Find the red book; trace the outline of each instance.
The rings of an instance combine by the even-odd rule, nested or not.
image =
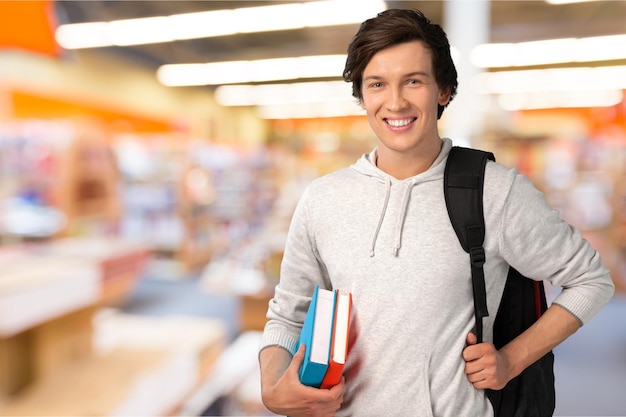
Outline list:
[[[320,388],[328,389],[334,386],[340,382],[347,357],[352,299],[351,293],[344,293],[337,291],[336,304],[332,334],[330,358],[328,368],[321,384]]]

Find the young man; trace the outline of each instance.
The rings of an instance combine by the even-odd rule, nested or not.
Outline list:
[[[483,389],[498,389],[577,330],[613,296],[613,283],[597,252],[549,206],[543,195],[515,170],[490,162],[486,169],[484,192],[486,262],[484,266],[489,312],[497,312],[509,264],[528,277],[538,277],[564,289],[535,325],[498,351],[491,343],[476,344],[471,275],[468,257],[459,244],[447,214],[442,182],[446,159],[453,142],[439,137],[437,120],[456,93],[457,81],[446,35],[441,28],[415,10],[388,10],[363,23],[350,45],[344,78],[353,84],[353,93],[365,110],[378,146],[351,166],[315,180],[302,197],[293,216],[283,260],[280,281],[270,305],[259,358],[264,403],[272,412],[293,416],[493,416],[493,410]],[[315,286],[353,292],[353,324],[351,329],[349,358],[342,381],[332,389],[316,389],[299,384],[298,373],[305,349],[296,343]],[[491,340],[494,313],[485,320],[485,340]]]

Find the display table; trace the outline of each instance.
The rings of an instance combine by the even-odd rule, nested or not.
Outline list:
[[[3,270],[0,280],[0,338],[9,337],[85,307],[118,301],[130,292],[141,275],[144,266],[149,256],[149,252],[143,245],[116,238],[66,238],[39,244],[25,244],[0,249],[0,260]]]
[[[21,245],[0,250],[0,262],[3,266],[3,273],[0,277],[0,416],[39,415],[56,416],[79,415],[171,415],[208,372],[226,345],[227,333],[224,324],[219,320],[180,316],[170,317],[147,317],[124,314],[114,308],[134,287],[150,254],[142,245],[111,238],[68,238],[41,244]]]
[[[125,314],[113,309],[101,309],[94,316],[93,353],[71,362],[36,380],[9,401],[5,407],[0,407],[0,415],[15,416],[31,416],[35,415],[58,416],[78,415],[84,416],[130,415],[149,416],[172,415],[207,375],[226,345],[226,330],[224,324],[218,320],[183,316],[163,317],[150,317]]]
[[[67,365],[90,355],[92,350],[92,320],[94,312],[101,306],[118,301],[129,292],[140,277],[143,266],[150,252],[140,245],[114,238],[70,238],[42,243],[11,246],[0,249],[0,262],[3,270],[0,276],[0,405],[7,401],[25,387]]]

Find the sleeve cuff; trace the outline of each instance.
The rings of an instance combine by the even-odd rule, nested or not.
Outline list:
[[[272,331],[267,329],[263,334],[260,345],[259,350],[260,351],[267,347],[273,346],[282,347],[293,355],[295,354],[298,349],[298,338],[291,334],[287,333],[283,331]]]

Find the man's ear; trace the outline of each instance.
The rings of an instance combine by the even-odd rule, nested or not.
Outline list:
[[[445,106],[449,103],[451,95],[450,90],[448,87],[447,89],[439,91],[438,101],[438,105]]]

